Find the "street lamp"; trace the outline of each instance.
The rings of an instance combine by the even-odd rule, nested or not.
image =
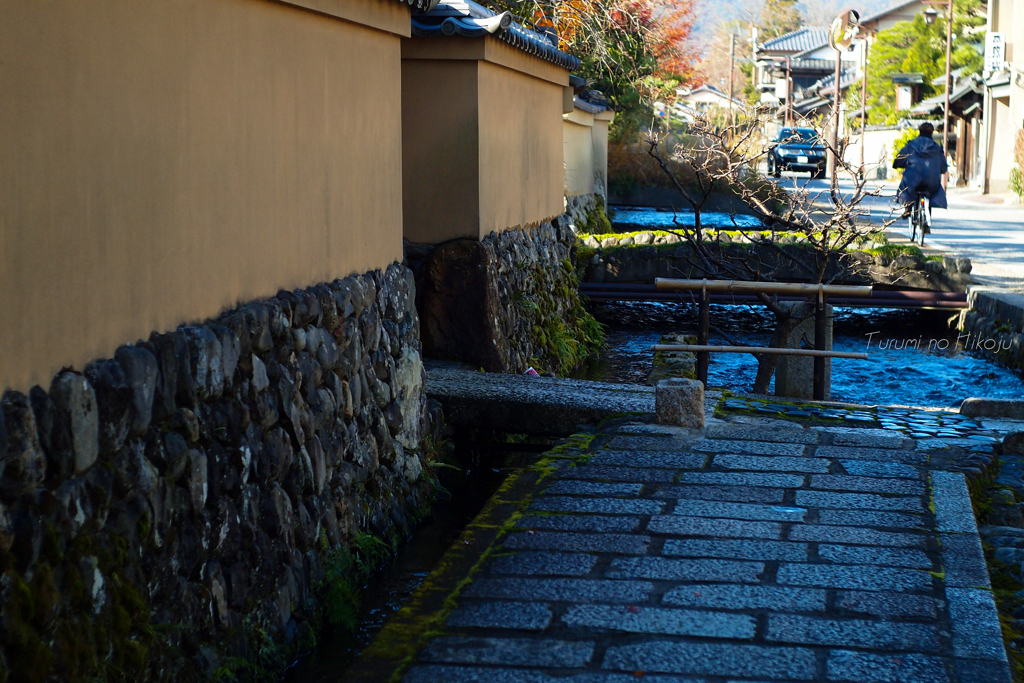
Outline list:
[[[935,9],[935,5],[946,7],[947,11],[947,31],[945,73],[945,96],[943,138],[943,150],[944,156],[948,155],[948,132],[950,113],[951,71],[951,44],[953,17],[953,0],[923,0],[929,7],[924,13],[925,20],[928,25],[933,25],[940,13]]]

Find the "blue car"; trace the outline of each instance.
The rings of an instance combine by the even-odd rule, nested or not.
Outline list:
[[[774,177],[779,178],[782,170],[810,172],[813,178],[824,177],[826,166],[826,151],[820,140],[819,132],[811,128],[783,128],[773,140],[768,155],[768,173]]]

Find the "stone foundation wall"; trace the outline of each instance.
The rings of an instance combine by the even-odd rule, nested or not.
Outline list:
[[[970,291],[968,297],[969,308],[961,312],[958,326],[963,334],[960,343],[968,349],[984,351],[1009,367],[1018,370],[1024,370],[1024,294],[1006,291],[994,291],[978,288]]]
[[[599,242],[594,236],[583,237],[579,269],[580,280],[585,282],[608,283],[653,282],[655,278],[698,278],[703,276],[692,248],[675,235],[656,235],[651,232],[641,232],[620,237],[607,237]],[[900,256],[894,259],[855,251],[849,255],[857,261],[858,271],[839,280],[837,284],[879,284],[905,289],[926,289],[945,292],[965,292],[971,283],[969,274],[971,267],[968,259],[945,259],[941,261],[926,261],[910,256]],[[731,243],[723,240],[723,250],[737,260],[747,259],[750,249],[760,250],[757,260],[765,265],[765,270],[774,270],[778,266],[777,279],[787,281],[808,281],[808,272],[795,264],[796,259],[804,263],[813,262],[809,257],[801,255],[803,248],[796,244],[784,243],[779,248],[793,257],[782,257],[775,251],[744,243]],[[827,280],[839,269],[833,264],[825,275]]]
[[[0,428],[0,634],[0,680],[205,680],[230,673],[268,671],[276,679],[288,651],[310,646],[319,616],[312,598],[325,579],[325,564],[367,533],[382,537],[399,533],[431,493],[419,449],[425,399],[413,275],[397,263],[386,269],[244,305],[202,325],[186,326],[119,349],[113,359],[95,361],[81,371],[63,370],[48,387],[3,394]]]
[[[567,195],[565,198],[565,214],[568,218],[571,224],[579,230],[587,223],[589,213],[593,211],[597,206],[596,195],[592,193],[578,195]]]
[[[482,240],[456,240],[436,246],[408,245],[407,257],[417,272],[424,352],[429,357],[460,361],[491,372],[524,372],[529,366],[561,375],[576,366],[603,342],[600,327],[586,311],[579,298],[574,266],[576,237],[565,215],[535,227],[492,233]]]

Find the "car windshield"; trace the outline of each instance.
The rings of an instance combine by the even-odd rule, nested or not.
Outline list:
[[[809,143],[813,144],[818,142],[818,135],[816,131],[808,129],[793,129],[783,128],[779,134],[778,141],[782,142],[799,143]]]

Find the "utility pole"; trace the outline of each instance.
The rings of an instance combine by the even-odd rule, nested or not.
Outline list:
[[[947,25],[946,59],[945,64],[945,105],[944,109],[943,144],[944,157],[948,155],[949,122],[950,114],[950,95],[952,86],[951,77],[951,41],[953,21],[953,10],[954,0],[948,0]],[[962,160],[957,160],[959,165]]]
[[[832,128],[830,136],[830,143],[831,149],[828,158],[828,171],[831,181],[831,190],[834,197],[838,184],[838,170],[841,162],[837,154],[838,150],[841,95],[841,62],[842,52],[850,47],[859,29],[859,13],[854,10],[845,10],[834,19],[829,29],[828,39],[829,45],[836,53],[834,81],[835,95],[832,116]]]
[[[866,106],[867,84],[868,51],[869,43],[868,36],[865,36],[862,45],[863,52],[862,57],[861,121],[860,169],[861,178],[863,179],[865,172],[865,156],[866,134]]]
[[[729,81],[729,89],[728,93],[729,99],[729,124],[731,127],[734,123],[733,114],[734,80],[735,45],[735,33],[730,33],[730,58]]]

